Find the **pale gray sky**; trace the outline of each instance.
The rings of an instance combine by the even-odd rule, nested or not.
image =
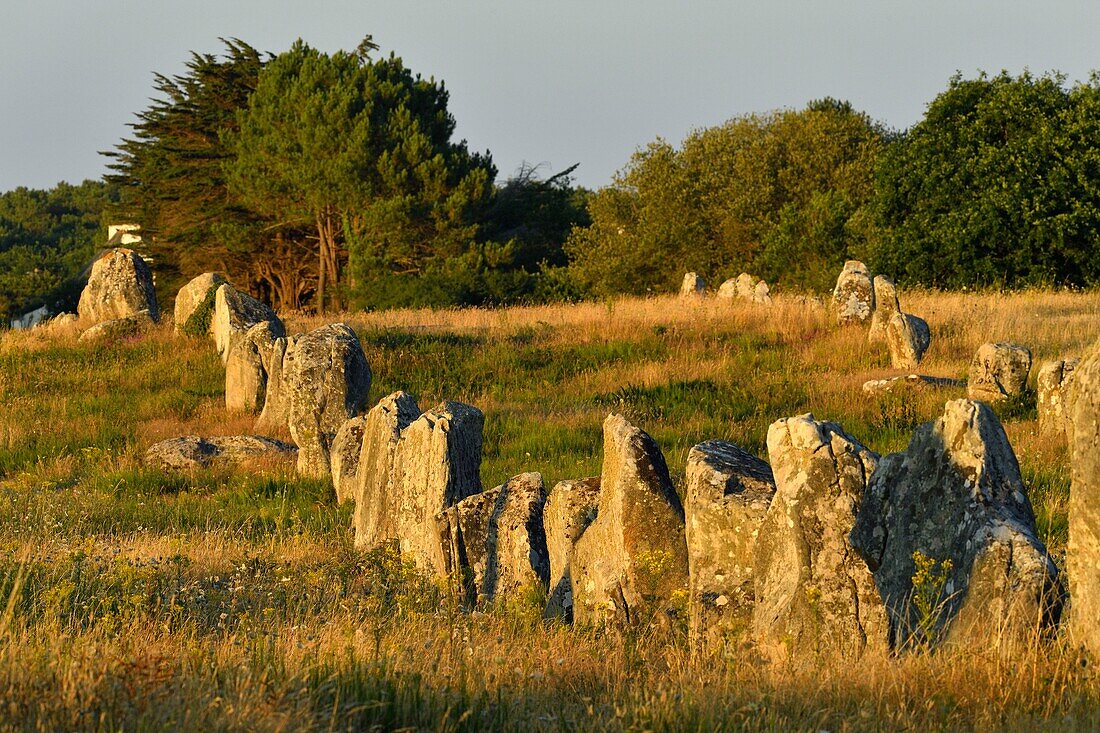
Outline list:
[[[954,71],[1060,70],[1076,81],[1100,66],[1100,4],[1094,0],[1002,1],[932,0],[775,0],[771,2],[643,0],[622,3],[603,0],[298,1],[218,0],[0,0],[0,192],[21,185],[40,187],[102,175],[106,166],[97,151],[112,148],[152,93],[152,72],[178,73],[190,50],[219,51],[218,37],[238,37],[264,51],[284,51],[298,36],[322,50],[351,49],[369,32],[386,52],[394,49],[414,71],[446,80],[459,133],[476,150],[490,149],[503,176],[525,161],[544,164],[550,172],[579,161],[578,182],[593,187],[605,184],[636,148],[660,135],[677,142],[692,128],[716,124],[741,113],[799,106],[822,95],[843,98],[896,129],[914,123]]]

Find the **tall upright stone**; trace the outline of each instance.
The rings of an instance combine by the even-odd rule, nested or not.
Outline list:
[[[1066,560],[1070,596],[1072,600],[1069,625],[1072,639],[1087,648],[1094,657],[1100,657],[1100,346],[1095,346],[1077,367],[1074,374],[1074,398],[1069,407],[1073,429],[1069,448],[1071,460],[1071,487],[1069,505],[1069,537]]]
[[[894,315],[902,312],[895,284],[889,277],[878,275],[873,278],[874,309],[868,334],[868,340],[872,343],[885,342],[887,326]]]
[[[684,275],[679,295],[683,298],[693,298],[705,295],[706,287],[706,283],[704,279],[695,272],[689,272]]]
[[[846,262],[838,278],[832,297],[838,323],[842,325],[867,323],[871,320],[876,304],[870,272],[864,263],[854,260]]]
[[[404,430],[396,450],[395,461],[395,480],[399,500],[395,519],[398,547],[420,568],[446,576],[452,572],[449,549],[450,537],[442,535],[437,516],[449,507],[482,490],[480,470],[484,416],[477,408],[457,402],[445,402],[434,409],[424,413]]]
[[[255,325],[248,330],[243,338],[234,343],[226,360],[225,399],[226,408],[230,411],[255,414],[260,413],[266,400],[268,375],[266,363],[270,360],[269,353],[277,336],[271,322],[265,321]]]
[[[687,563],[683,507],[673,487],[663,455],[652,438],[619,415],[611,413],[604,422],[604,457],[597,517],[575,544],[571,567],[575,621],[580,624],[642,625],[662,621],[661,614],[675,605],[678,598],[686,601]]]
[[[1056,434],[1070,434],[1070,400],[1074,373],[1080,361],[1075,358],[1044,362],[1038,373],[1036,382],[1037,392],[1037,409],[1040,428],[1042,432]]]
[[[210,333],[213,316],[215,295],[218,288],[227,282],[222,274],[214,272],[207,272],[197,276],[184,285],[177,293],[174,305],[174,332],[197,336],[204,336]]]
[[[941,639],[986,648],[992,642],[1024,638],[1057,622],[1063,591],[1056,566],[1037,536],[1035,520],[1015,456],[1001,425],[991,409],[983,403],[961,399],[948,402],[942,417],[917,429],[906,451],[883,458],[874,474],[853,533],[853,542],[871,567],[891,617],[894,645],[904,647],[914,641],[937,644]]]
[[[929,326],[923,319],[908,313],[896,312],[891,317],[885,328],[884,336],[891,358],[892,367],[896,369],[915,369],[921,361],[931,342],[931,336]]]
[[[1025,347],[1014,344],[1002,343],[987,343],[980,346],[970,364],[968,379],[968,395],[970,399],[983,401],[991,403],[1023,394],[1027,388],[1027,381],[1032,362],[1031,352]]]
[[[549,596],[544,616],[549,619],[559,619],[571,624],[573,620],[573,588],[570,567],[575,544],[597,516],[600,493],[600,476],[573,480],[564,480],[555,485],[549,494],[544,510],[544,529],[550,565]]]
[[[852,660],[867,650],[888,650],[889,626],[885,607],[869,568],[849,540],[867,483],[877,464],[878,457],[833,423],[817,422],[811,414],[776,421],[769,428],[767,444],[777,490],[760,529],[755,547],[755,604],[753,612],[754,631],[762,651],[775,658],[812,659],[831,654]]]
[[[413,396],[400,391],[386,396],[366,414],[363,426],[360,457],[357,466],[354,517],[355,546],[365,551],[398,539],[397,521],[402,499],[402,484],[396,472],[397,449],[407,427],[421,415]]]
[[[358,466],[362,448],[362,443],[366,422],[366,416],[357,416],[349,419],[343,423],[334,436],[330,449],[330,467],[335,494],[339,505],[356,499],[358,481]]]
[[[228,283],[222,283],[215,291],[214,310],[210,328],[218,352],[224,363],[236,342],[242,340],[250,328],[259,323],[266,321],[271,323],[271,331],[276,338],[286,336],[283,323],[269,306],[243,292],[239,291]]]
[[[336,433],[346,420],[359,414],[366,407],[372,376],[359,341],[353,330],[346,324],[339,323],[324,326],[300,336],[288,346],[283,359],[280,389],[288,411],[288,422],[292,438],[299,448],[298,469],[303,476],[322,477],[330,475],[329,449]]]
[[[262,410],[256,422],[256,430],[265,431],[289,429],[290,410],[287,392],[284,388],[284,366],[288,349],[293,349],[300,335],[275,338],[268,350],[263,354],[264,362],[263,366],[266,374],[266,391]]]
[[[756,538],[775,491],[774,477],[768,464],[731,443],[713,439],[693,447],[687,456],[685,509],[689,575],[689,616],[691,643],[712,642],[733,637],[750,629],[754,592],[753,588]]]
[[[140,255],[130,249],[116,248],[104,253],[93,263],[88,282],[81,293],[78,305],[78,317],[86,325],[131,318],[157,322],[159,315],[151,271]]]

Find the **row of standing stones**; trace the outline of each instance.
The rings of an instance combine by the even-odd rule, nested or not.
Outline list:
[[[838,426],[808,414],[776,421],[767,432],[767,462],[725,441],[706,441],[689,451],[682,502],[654,439],[617,413],[605,418],[601,476],[562,481],[548,492],[539,473],[523,473],[490,490],[483,489],[480,474],[484,417],[476,407],[449,401],[423,413],[411,395],[394,392],[366,411],[372,373],[353,329],[338,323],[290,337],[276,313],[211,272],[189,282],[177,296],[174,316],[177,331],[211,336],[226,367],[226,407],[258,414],[257,429],[287,425],[295,446],[261,436],[182,437],[151,446],[146,457],[151,464],[174,469],[205,465],[216,459],[296,452],[298,471],[309,476],[331,476],[339,502],[353,501],[356,547],[394,546],[419,567],[455,582],[469,607],[502,603],[531,590],[546,594],[546,617],[615,628],[658,623],[686,610],[693,644],[751,634],[765,654],[787,658],[905,648],[913,644],[975,644],[1032,639],[1056,627],[1067,595],[1058,569],[1041,541],[1016,457],[997,417],[987,404],[1026,390],[1031,352],[1013,344],[984,344],[972,362],[967,399],[948,400],[942,417],[917,429],[906,451],[880,457]],[[1041,425],[1069,436],[1072,463],[1068,568],[1072,634],[1094,652],[1100,654],[1100,354],[1100,348],[1082,361],[1065,360],[1044,365],[1037,381]],[[158,317],[147,266],[133,253],[117,249],[98,260],[80,301],[83,324]],[[927,325],[900,310],[893,284],[850,261],[833,292],[839,321],[870,322],[873,331],[919,334],[927,348]]]

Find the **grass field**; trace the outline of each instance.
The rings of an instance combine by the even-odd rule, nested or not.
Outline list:
[[[428,582],[385,553],[357,554],[352,547],[349,507],[336,507],[330,484],[297,479],[288,463],[171,476],[141,467],[145,448],[166,436],[251,433],[251,418],[227,416],[222,406],[224,373],[210,341],[179,338],[165,325],[136,341],[94,345],[32,333],[10,333],[0,341],[0,724],[31,730],[203,729],[276,730],[414,729],[437,730],[751,730],[1100,729],[1100,675],[1060,637],[1017,652],[911,654],[898,659],[838,660],[821,669],[793,669],[766,664],[746,639],[689,654],[683,628],[619,636],[542,624],[535,604],[490,614],[462,614]],[[781,297],[773,307],[663,298],[502,310],[405,311],[327,317],[354,325],[375,375],[371,402],[399,388],[415,394],[423,410],[444,398],[470,402],[486,412],[483,482],[491,487],[522,471],[541,470],[547,483],[599,473],[602,420],[610,410],[626,413],[659,442],[678,483],[690,446],[709,438],[728,439],[763,457],[768,424],[804,411],[835,421],[878,453],[903,449],[914,426],[938,416],[957,388],[867,397],[862,382],[892,374],[884,347],[867,345],[864,330],[836,328],[824,311]],[[1037,366],[1043,359],[1083,354],[1100,335],[1100,294],[1033,292],[1009,295],[904,293],[903,307],[928,319],[934,338],[921,373],[964,378],[972,352],[984,341],[1009,340],[1031,347]],[[1033,404],[1018,402],[1000,410],[1036,509],[1040,535],[1060,561],[1066,545],[1067,457],[1061,440],[1039,434]],[[291,317],[290,331],[307,330],[322,320]]]

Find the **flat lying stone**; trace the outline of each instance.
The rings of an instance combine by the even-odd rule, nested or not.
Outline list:
[[[965,387],[967,382],[963,380],[915,374],[910,374],[901,376],[875,380],[870,380],[864,383],[862,387],[863,392],[870,395],[875,395],[893,391],[897,389],[926,388],[956,388]]]
[[[152,445],[146,452],[145,461],[147,465],[170,470],[182,470],[204,468],[217,460],[239,462],[264,457],[291,457],[298,451],[294,446],[268,437],[248,435],[240,436],[218,436],[206,438],[192,435],[168,439]]]

